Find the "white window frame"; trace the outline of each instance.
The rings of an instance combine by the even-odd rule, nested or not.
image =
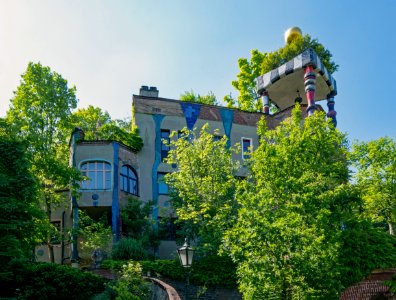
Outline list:
[[[253,139],[251,138],[246,137],[242,137],[241,140],[242,160],[245,160],[249,158],[245,158],[246,152],[247,152],[251,153],[248,155],[250,156],[253,150]],[[250,144],[248,151],[245,151],[244,153],[244,141],[247,140],[248,140]]]

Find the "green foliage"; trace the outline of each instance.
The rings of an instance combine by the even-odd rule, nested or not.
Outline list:
[[[390,287],[390,291],[394,294],[396,294],[396,275],[393,276],[391,281],[386,281],[385,284],[386,285]]]
[[[234,198],[237,180],[236,176],[239,164],[231,159],[234,150],[227,146],[226,137],[218,141],[214,140],[213,136],[210,132],[208,125],[204,125],[199,132],[183,132],[190,138],[181,138],[176,141],[172,141],[171,148],[167,162],[178,166],[176,171],[166,175],[166,181],[171,188],[171,201],[184,228],[190,237],[199,237],[199,245],[202,250],[213,252],[218,250],[224,230],[230,227],[235,220],[237,204]]]
[[[103,112],[100,108],[91,106],[84,109],[78,109],[72,116],[72,123],[74,127],[79,127],[84,131],[85,139],[88,140],[113,140],[118,141],[131,148],[135,152],[139,152],[143,146],[143,142],[138,133],[137,127],[132,127],[129,121],[121,120],[112,120],[108,112]]]
[[[12,274],[6,282],[1,282],[1,285],[5,288],[0,290],[0,293],[15,292],[19,299],[86,299],[90,297],[94,294],[104,290],[104,279],[93,274],[75,269],[68,266],[48,263],[38,263],[34,264],[23,261],[16,261],[12,263]]]
[[[237,101],[231,97],[227,96],[224,99],[228,107],[237,107],[240,109],[248,111],[261,111],[262,105],[256,92],[256,84],[255,79],[260,76],[285,63],[308,48],[313,48],[321,60],[324,65],[330,73],[337,71],[338,67],[332,60],[332,54],[323,45],[319,43],[317,39],[313,39],[308,35],[305,36],[294,39],[294,40],[276,51],[268,53],[262,53],[257,50],[252,50],[250,61],[245,58],[240,58],[238,61],[238,66],[240,70],[236,80],[232,81],[232,86],[239,91],[239,95]]]
[[[33,175],[30,170],[31,164],[26,154],[26,144],[18,141],[6,134],[0,133],[0,233],[0,265],[4,267],[0,270],[0,276],[7,271],[5,267],[10,260],[14,258],[31,258],[31,252],[36,243],[41,239],[44,233],[40,225],[41,225],[45,216],[39,208],[39,201],[37,191],[37,183]]]
[[[112,234],[111,227],[107,223],[107,216],[103,215],[97,222],[87,215],[83,210],[79,210],[79,235],[82,239],[81,244],[80,242],[81,249],[85,254],[92,255],[93,251],[99,249],[103,251],[109,255],[111,250],[112,244]]]
[[[121,209],[121,217],[123,221],[123,225],[126,227],[128,235],[133,238],[138,239],[142,238],[150,229],[151,225],[151,222],[149,218],[150,211],[152,207],[152,203],[150,202],[143,203],[138,199],[134,197],[129,197],[127,205]]]
[[[246,181],[241,181],[237,195],[240,207],[236,224],[226,234],[224,238],[226,248],[238,265],[237,271],[239,280],[239,287],[246,299],[267,299],[271,296],[286,299],[295,297],[308,298],[316,297],[326,299],[337,298],[342,285],[337,267],[343,223],[353,218],[353,212],[359,203],[356,191],[348,185],[347,141],[344,135],[334,128],[330,121],[326,121],[324,113],[317,113],[302,122],[301,111],[298,105],[293,111],[292,117],[286,120],[273,130],[268,130],[263,119],[259,125],[260,145],[252,155],[250,163],[250,175]]]
[[[101,137],[100,129],[103,125],[111,123],[111,117],[107,111],[103,112],[101,108],[90,105],[89,104],[88,108],[81,108],[74,112],[71,117],[73,126],[82,129],[84,133],[84,138],[88,140],[97,140]]]
[[[192,102],[204,104],[213,105],[219,105],[218,100],[217,102],[216,96],[212,93],[214,92],[210,92],[206,95],[202,96],[198,94],[195,94],[193,90],[189,91],[187,91],[183,94],[180,96],[180,100],[183,101],[188,102]]]
[[[190,276],[191,283],[198,285],[213,286],[219,286],[228,288],[232,288],[236,286],[236,266],[229,257],[212,255],[197,259],[194,260]],[[183,281],[185,278],[185,270],[181,266],[179,260],[164,260],[144,261],[140,261],[144,275],[148,272],[154,277],[160,277]],[[126,261],[106,260],[102,264],[102,268],[109,269],[120,270]]]
[[[381,230],[373,228],[368,224],[364,226],[364,224],[358,224],[351,228],[347,228],[342,232],[342,236],[339,256],[340,274],[342,279],[342,283],[345,288],[354,284],[365,278],[375,269],[379,269],[394,268],[396,265],[396,237],[392,236]]]
[[[126,260],[130,259],[135,260],[141,260],[147,258],[147,253],[141,241],[139,240],[134,239],[130,238],[124,238],[120,240],[113,246],[112,254],[112,258],[118,260]]]
[[[127,205],[121,209],[121,216],[126,232],[125,231],[126,236],[140,241],[143,246],[147,248],[156,248],[159,244],[159,239],[157,230],[153,227],[153,221],[150,217],[150,212],[152,208],[153,204],[151,201],[143,203],[142,201],[137,198],[133,197],[129,197]]]
[[[122,266],[121,275],[116,284],[112,287],[116,294],[115,300],[129,300],[131,299],[136,300],[145,299],[149,299],[150,291],[150,284],[143,279],[142,274],[142,266],[137,262],[129,261]]]
[[[355,167],[357,171],[355,175],[356,181],[361,189],[364,202],[365,214],[374,222],[387,222],[390,234],[394,234],[393,227],[396,221],[396,142],[390,138],[386,137],[380,139],[368,142],[358,142],[353,145],[353,149],[351,155]]]
[[[7,112],[7,121],[12,132],[27,141],[28,151],[32,159],[32,171],[39,181],[38,190],[43,201],[48,221],[48,227],[50,227],[51,210],[62,202],[62,196],[58,191],[68,186],[72,178],[79,178],[79,173],[68,166],[68,139],[71,131],[70,124],[71,110],[75,108],[77,104],[75,93],[76,89],[67,87],[67,81],[57,73],[51,71],[49,67],[43,66],[39,63],[29,63],[26,71],[21,77],[21,81],[11,100],[10,108]],[[51,242],[51,232],[49,228],[46,241],[49,250],[51,261],[53,261],[53,248]]]

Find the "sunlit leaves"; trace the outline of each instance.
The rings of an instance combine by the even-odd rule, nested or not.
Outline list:
[[[199,236],[202,244],[206,250],[217,251],[220,244],[223,231],[233,223],[236,215],[236,203],[234,197],[236,187],[238,164],[231,159],[233,150],[228,147],[225,135],[221,140],[215,140],[206,124],[201,130],[192,132],[184,131],[184,136],[172,142],[168,163],[176,165],[177,169],[167,176],[167,181],[172,188],[172,205],[176,210],[179,219],[189,224],[187,229],[192,236]]]
[[[396,143],[392,138],[385,137],[369,142],[358,142],[353,145],[353,149],[351,156],[357,171],[355,175],[356,180],[361,188],[364,201],[366,214],[375,222],[387,222],[390,234],[394,234],[393,226],[396,220]]]
[[[319,43],[317,39],[313,39],[308,35],[305,36],[294,39],[294,40],[276,51],[268,53],[262,53],[256,49],[251,51],[250,61],[245,58],[240,58],[238,61],[238,66],[240,71],[237,75],[237,79],[232,82],[233,87],[239,91],[239,95],[237,101],[230,97],[225,97],[225,101],[227,102],[229,107],[237,107],[240,109],[248,111],[259,111],[263,108],[261,102],[256,92],[256,83],[255,79],[259,76],[264,74],[276,68],[290,60],[308,48],[313,48],[321,60],[324,65],[330,73],[337,71],[338,66],[332,59],[332,55],[329,50]]]
[[[263,122],[259,123],[260,145],[253,153],[250,168],[250,175],[247,181],[240,185],[237,195],[237,200],[240,207],[236,224],[226,232],[225,247],[238,263],[238,275],[240,279],[240,288],[246,299],[285,299],[319,297],[326,299],[336,298],[341,286],[337,265],[339,246],[343,222],[349,219],[357,200],[348,184],[347,142],[345,136],[333,127],[331,123],[326,121],[323,113],[318,113],[302,122],[300,111],[298,107],[293,111],[292,117],[273,130],[268,130]]]

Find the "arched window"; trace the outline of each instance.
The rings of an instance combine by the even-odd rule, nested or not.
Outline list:
[[[111,189],[111,167],[110,163],[102,161],[89,161],[81,164],[80,168],[82,175],[88,177],[88,180],[83,181],[81,185],[81,189],[100,190],[106,190]]]
[[[121,185],[120,183],[121,189],[121,190],[134,195],[138,195],[138,178],[134,170],[134,169],[129,166],[124,165],[121,169],[120,177]]]

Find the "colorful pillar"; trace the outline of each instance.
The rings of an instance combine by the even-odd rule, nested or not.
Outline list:
[[[334,126],[335,128],[337,125],[337,121],[336,117],[337,113],[334,109],[335,104],[334,97],[334,93],[331,93],[327,95],[327,102],[328,110],[327,117],[332,119]]]
[[[308,116],[312,115],[316,109],[315,100],[314,101],[316,86],[316,75],[314,71],[314,69],[312,65],[308,65],[305,67],[304,82],[306,96],[308,104],[307,110]]]
[[[262,97],[264,113],[265,115],[269,115],[269,101],[268,92],[266,91],[264,91]]]

